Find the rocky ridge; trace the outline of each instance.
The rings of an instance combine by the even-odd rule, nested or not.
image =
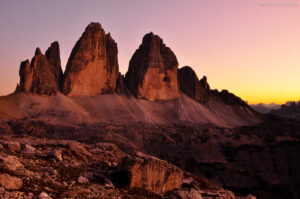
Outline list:
[[[286,104],[280,106],[280,108],[276,110],[272,110],[271,109],[270,114],[281,116],[283,117],[292,118],[298,120],[300,120],[300,101],[296,102],[290,102]]]
[[[180,68],[178,72],[178,78],[180,90],[188,96],[193,99],[203,104],[208,101],[210,93],[210,88],[205,75],[200,81],[197,76],[197,75],[194,70],[190,67],[189,66],[185,66],[185,67]]]

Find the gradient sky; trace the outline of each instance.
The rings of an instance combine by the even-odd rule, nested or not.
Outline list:
[[[60,45],[62,65],[64,70],[68,58],[73,47],[88,24],[93,21],[101,23],[105,31],[110,33],[118,44],[120,70],[123,74],[127,71],[130,58],[141,42],[143,35],[151,31],[161,36],[167,45],[171,48],[178,58],[179,66],[189,65],[195,70],[200,78],[206,74],[211,88],[226,89],[234,93],[250,103],[268,102],[283,103],[289,100],[300,100],[300,0],[167,0],[109,0],[67,0],[59,1],[23,0],[0,0],[0,95],[10,94],[14,89],[19,80],[18,72],[20,63],[23,60],[32,58],[36,47],[40,47],[43,53],[53,41],[58,41]]]

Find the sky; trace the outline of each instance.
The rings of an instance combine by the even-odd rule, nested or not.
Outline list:
[[[125,74],[128,68],[129,60],[142,41],[142,36],[151,31],[160,36],[176,55],[179,62],[179,67],[190,66],[195,70],[199,78],[206,75],[211,88],[220,90],[226,89],[250,103],[281,103],[300,100],[300,0],[158,0],[66,0],[62,1],[58,0],[28,0],[24,1],[14,0],[0,0],[0,95],[6,95],[13,92],[19,80],[19,70],[20,62],[27,59],[31,60],[36,47],[40,47],[44,53],[53,41],[59,41],[63,71],[73,47],[87,25],[91,22],[99,22],[107,33],[110,32],[113,38],[118,44],[118,55],[120,71]]]

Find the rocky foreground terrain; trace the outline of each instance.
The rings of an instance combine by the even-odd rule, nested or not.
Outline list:
[[[299,198],[300,173],[298,168],[300,161],[300,124],[295,121],[274,116],[273,118],[265,118],[264,122],[258,125],[235,128],[225,128],[209,124],[196,126],[188,124],[168,126],[139,123],[134,125],[115,125],[106,123],[90,125],[83,124],[76,126],[53,125],[44,122],[31,120],[19,120],[1,124],[1,173],[18,178],[13,180],[17,185],[2,185],[4,194],[20,194],[27,197],[36,196],[44,192],[55,198],[106,198],[202,198],[237,198],[252,195],[258,198]],[[13,191],[8,187],[13,186]]]
[[[149,33],[144,36],[140,45],[130,60],[128,72],[124,76],[119,73],[117,45],[110,34],[106,34],[100,23],[90,23],[73,48],[64,73],[61,68],[58,42],[53,42],[44,55],[38,47],[31,61],[27,60],[20,64],[20,81],[14,93],[0,97],[0,198],[159,198],[182,199],[221,199],[256,198],[263,199],[300,198],[300,126],[299,121],[268,115],[260,115],[241,99],[228,91],[211,90],[206,77],[199,79],[193,69],[187,66],[178,70],[178,62],[174,53],[159,36]]]
[[[30,136],[10,135],[1,134],[0,141],[0,198],[7,198],[108,198],[168,198],[172,199],[179,198],[224,198],[228,199],[241,198],[256,198],[250,195],[246,197],[239,197],[232,192],[224,189],[209,181],[184,171],[177,167],[167,162],[151,156],[135,151],[127,153],[121,150],[114,144],[106,142],[99,142],[92,144],[86,144],[75,141],[59,139],[39,138]]]

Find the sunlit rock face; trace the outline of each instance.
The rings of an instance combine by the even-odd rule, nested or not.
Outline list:
[[[31,62],[28,60],[21,62],[19,73],[20,77],[20,83],[18,89],[18,91],[28,92],[35,93],[43,95],[50,95],[54,94],[60,90],[60,85],[63,75],[61,67],[59,46],[58,42],[53,42],[46,52],[45,55],[41,53],[40,49],[37,48],[34,56]]]
[[[130,157],[125,158],[123,161],[120,172],[117,173],[125,179],[124,183],[130,188],[139,188],[147,190],[156,193],[164,193],[181,187],[183,180],[183,171],[177,167],[165,161],[152,156],[146,155],[142,153],[138,152],[136,156]]]
[[[149,33],[144,36],[142,43],[136,51],[130,61],[129,65],[129,69],[127,73],[125,78],[127,85],[129,89],[137,98],[151,100],[151,101],[158,100],[166,100],[174,98],[179,96],[179,90],[177,77],[178,67],[178,62],[176,57],[172,50],[164,44],[162,39],[158,36],[151,33]]]
[[[197,76],[197,75],[194,70],[190,67],[186,66],[179,69],[178,76],[179,86],[181,91],[191,98],[203,104],[209,99],[209,94],[210,88],[205,75],[200,81]]]
[[[73,96],[77,97],[84,96],[91,96],[114,91],[116,86],[117,79],[119,75],[118,61],[117,57],[118,51],[116,42],[112,38],[110,34],[106,34],[99,23],[90,23],[87,27],[81,37],[77,42],[72,51],[66,67],[66,70],[63,83],[63,93],[69,96]]]

